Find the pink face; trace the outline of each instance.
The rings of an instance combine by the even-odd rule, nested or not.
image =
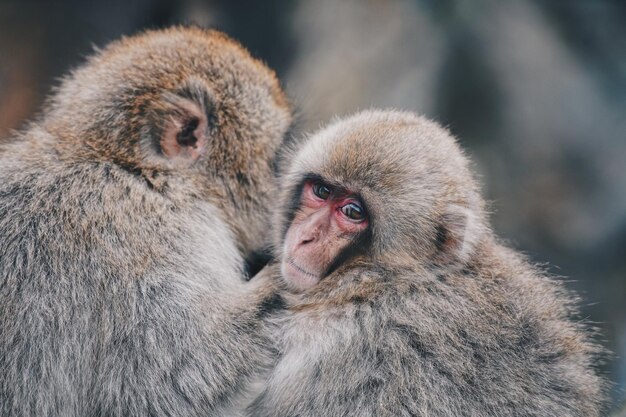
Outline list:
[[[361,201],[347,190],[332,187],[320,181],[307,181],[303,187],[301,202],[293,220],[286,234],[285,239],[281,269],[283,277],[293,289],[302,291],[312,287],[320,281],[326,271],[337,257],[356,237],[367,229],[369,222]]]

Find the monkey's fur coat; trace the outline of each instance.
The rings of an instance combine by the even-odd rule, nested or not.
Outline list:
[[[0,148],[0,416],[198,416],[223,415],[221,410],[230,407],[267,358],[269,345],[259,325],[270,290],[260,282],[246,283],[242,274],[243,256],[261,245],[273,175],[272,159],[289,124],[291,114],[274,74],[235,42],[218,32],[189,28],[176,28],[152,31],[111,44],[66,78],[51,98],[39,120]],[[197,160],[180,157],[169,159],[159,144],[170,137],[172,147],[199,149],[167,133],[193,120],[193,126],[180,134],[192,135],[199,120],[209,120],[202,137],[206,153]]]
[[[324,182],[357,192],[364,202],[372,233],[340,267],[304,293],[285,293],[288,311],[271,318],[280,356],[264,390],[250,409],[251,415],[260,417],[379,416],[415,416],[432,417],[541,416],[562,417],[599,416],[603,397],[603,382],[593,369],[600,349],[590,341],[586,325],[572,320],[576,299],[554,280],[513,251],[500,244],[487,225],[481,198],[465,157],[454,140],[441,126],[412,114],[392,111],[368,111],[336,122],[315,134],[296,152],[282,180],[275,239],[276,255],[280,259],[284,236],[299,205],[303,180],[309,176],[319,176]],[[264,271],[280,280],[280,270],[276,264]]]

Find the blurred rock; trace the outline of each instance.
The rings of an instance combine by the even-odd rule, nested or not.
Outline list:
[[[373,106],[415,109],[424,112],[432,109],[435,97],[436,76],[443,57],[443,46],[441,29],[428,18],[416,3],[405,1],[347,0],[339,2],[332,0],[302,1],[294,14],[292,28],[296,38],[297,54],[292,68],[287,75],[287,87],[304,115],[304,126],[310,130],[334,116],[340,116]]]

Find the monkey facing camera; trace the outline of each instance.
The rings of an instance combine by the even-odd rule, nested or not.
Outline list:
[[[260,320],[273,293],[270,285],[259,280],[245,282],[244,258],[262,246],[273,182],[273,158],[291,121],[290,110],[274,73],[235,42],[218,32],[191,28],[174,28],[147,32],[112,43],[66,77],[46,105],[40,118],[0,147],[0,416],[221,416],[245,398],[248,386],[271,354]]]
[[[274,277],[282,286],[287,309],[267,318],[280,354],[264,389],[249,409],[250,415],[266,417],[371,416],[598,416],[602,407],[604,383],[594,369],[594,362],[602,352],[590,339],[585,324],[573,320],[576,299],[559,284],[515,252],[503,246],[489,228],[483,202],[464,155],[451,135],[437,124],[412,114],[394,111],[369,111],[335,122],[312,136],[295,154],[282,176],[281,195],[275,225],[276,262],[260,273]]]

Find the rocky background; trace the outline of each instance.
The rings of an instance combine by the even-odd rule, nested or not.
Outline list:
[[[515,2],[444,0],[230,0],[216,1],[112,0],[98,3],[84,0],[42,1],[0,0],[0,140],[32,118],[58,77],[81,62],[94,46],[101,46],[123,34],[178,23],[192,23],[220,28],[246,45],[278,72],[300,114],[300,129],[312,130],[333,117],[373,106],[409,109],[425,114],[451,128],[473,159],[491,206],[493,226],[503,238],[566,282],[583,298],[583,319],[593,322],[600,330],[598,338],[612,353],[601,368],[613,382],[612,404],[623,401],[626,383],[626,2],[618,0],[520,0]]]

